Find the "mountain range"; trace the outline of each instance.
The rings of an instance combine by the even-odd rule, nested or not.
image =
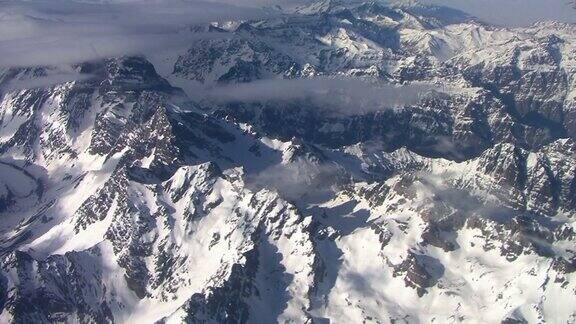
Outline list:
[[[1,68],[0,81],[0,322],[10,323],[524,323],[576,323],[576,25],[546,21],[522,28],[494,27],[458,10],[413,2],[344,2],[328,0],[290,8],[263,18],[189,25],[184,32],[198,36],[182,49],[45,66]]]

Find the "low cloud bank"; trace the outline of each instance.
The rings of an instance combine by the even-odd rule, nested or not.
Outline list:
[[[239,4],[198,1],[181,1],[173,0],[88,3],[66,0],[34,0],[32,1],[0,1],[0,67],[17,67],[51,65],[75,63],[114,56],[138,54],[155,51],[162,51],[189,46],[196,38],[208,36],[193,33],[186,27],[196,24],[227,20],[248,19],[270,15],[269,11]]]
[[[222,86],[200,91],[195,95],[205,100],[222,104],[236,102],[249,103],[283,101],[306,100],[317,106],[343,114],[360,114],[394,108],[399,108],[415,104],[428,95],[440,88],[435,85],[424,83],[405,85],[392,85],[376,84],[361,79],[347,78],[349,79],[319,77],[310,79],[283,79],[263,80],[247,83]]]

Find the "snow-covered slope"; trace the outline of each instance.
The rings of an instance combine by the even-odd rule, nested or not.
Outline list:
[[[390,4],[322,1],[259,21],[220,22],[189,29],[207,36],[184,49],[145,56],[124,56],[70,65],[4,69],[0,75],[0,323],[71,323],[216,323],[349,323],[370,322],[574,323],[576,319],[576,39],[576,26],[544,22],[522,30],[491,27],[455,10],[402,1]],[[406,91],[406,87],[428,89],[399,107],[387,107],[385,96],[375,97],[383,106],[367,107],[351,100],[336,108],[317,85],[326,83],[382,91]],[[311,88],[308,96],[286,95],[299,80]],[[247,92],[224,100],[217,95],[240,90]]]

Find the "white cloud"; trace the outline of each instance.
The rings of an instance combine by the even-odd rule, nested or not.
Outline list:
[[[336,185],[343,171],[335,165],[325,164],[315,164],[303,159],[299,159],[291,163],[274,165],[256,174],[249,174],[246,179],[246,183],[247,187],[253,190],[260,190],[264,188],[277,191],[283,198],[290,200],[295,200],[300,199],[304,196],[318,194],[331,190],[331,186]]]
[[[127,54],[142,54],[153,51],[185,47],[199,37],[208,36],[190,32],[187,27],[194,24],[223,20],[246,19],[269,15],[271,12],[252,7],[212,2],[167,0],[163,1],[142,1],[93,3],[79,2],[68,0],[36,0],[32,1],[0,1],[0,67],[55,65],[62,63],[75,63],[88,60]]]
[[[311,79],[272,79],[232,85],[221,86],[209,89],[202,89],[197,93],[190,94],[196,98],[203,98],[213,102],[221,103],[240,102],[266,102],[304,100],[332,111],[344,114],[359,114],[393,108],[398,108],[415,104],[437,87],[433,85],[424,83],[405,85],[389,85],[377,84],[355,78],[333,78],[319,77]]]

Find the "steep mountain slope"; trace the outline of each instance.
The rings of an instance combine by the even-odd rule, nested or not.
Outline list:
[[[0,76],[0,322],[31,323],[59,322],[234,323],[287,322],[325,323],[388,322],[576,322],[576,54],[575,25],[544,23],[521,29],[504,29],[486,25],[451,9],[403,2],[386,6],[377,2],[349,3],[322,1],[262,20],[218,23],[190,28],[205,36],[182,51],[143,56],[125,56],[70,65],[4,69]],[[426,90],[397,107],[378,97],[366,108],[348,92],[313,88],[337,79],[337,85],[364,86],[372,92],[405,91],[405,87],[424,84]],[[286,96],[294,83],[305,80],[312,89],[306,96]],[[74,82],[52,82],[54,76],[79,75]],[[343,96],[343,108],[325,98],[334,95]],[[240,88],[242,96],[222,98]],[[272,85],[281,91],[264,94]]]

